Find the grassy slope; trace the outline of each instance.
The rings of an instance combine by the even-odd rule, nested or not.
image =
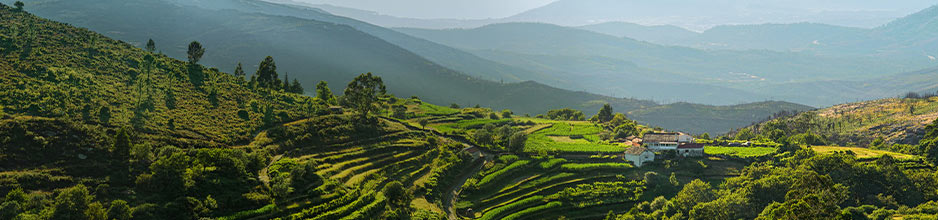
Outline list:
[[[149,38],[156,40],[158,48],[172,57],[185,58],[184,47],[190,40],[200,40],[208,47],[204,63],[224,69],[233,68],[237,62],[243,62],[247,72],[252,73],[256,62],[268,55],[275,57],[280,72],[289,72],[291,77],[299,79],[310,92],[315,82],[325,80],[337,87],[361,72],[374,72],[382,76],[393,94],[404,97],[415,95],[428,102],[443,105],[454,103],[464,106],[480,105],[498,109],[510,109],[519,114],[538,114],[551,109],[569,107],[593,114],[605,103],[609,103],[618,111],[625,112],[659,105],[651,101],[615,98],[554,88],[535,82],[501,84],[483,80],[471,79],[467,76],[439,66],[409,51],[412,47],[431,48],[429,46],[392,31],[364,24],[350,19],[320,14],[306,9],[273,5],[246,0],[229,2],[222,6],[216,1],[198,3],[216,8],[233,8],[249,12],[227,10],[217,11],[191,6],[179,7],[166,3],[172,1],[64,1],[26,2],[30,11],[58,20],[72,23],[139,46]],[[714,118],[710,116],[686,119],[697,124],[722,124],[719,130],[707,130],[712,133],[724,132],[724,127],[739,127],[770,115],[762,111],[752,111],[756,119],[744,122]],[[651,124],[662,125],[675,120],[664,117],[655,117],[643,121]],[[678,124],[673,127],[663,126],[673,130],[688,130],[692,128]],[[785,110],[784,104],[769,109]],[[352,25],[336,25],[329,22]],[[384,40],[404,46],[390,44]]]
[[[856,154],[857,158],[864,159],[873,159],[881,157],[883,155],[888,155],[894,158],[901,160],[915,159],[919,157],[917,156],[881,150],[875,150],[866,148],[852,147],[826,146],[811,146],[811,149],[817,152],[822,153],[830,153],[839,152],[850,151]]]
[[[253,136],[253,132],[262,126],[262,113],[248,108],[249,102],[255,102],[256,107],[270,105],[287,116],[284,120],[299,116],[300,105],[307,97],[276,92],[271,93],[249,90],[233,76],[210,69],[202,69],[205,75],[215,82],[207,82],[202,87],[190,83],[186,63],[161,55],[156,55],[156,64],[148,84],[141,63],[147,52],[126,43],[110,39],[86,30],[8,10],[3,10],[0,21],[0,39],[12,43],[3,47],[0,53],[0,71],[4,72],[0,77],[0,104],[7,113],[24,113],[46,117],[64,118],[90,124],[97,124],[105,128],[134,127],[149,139],[204,145],[215,143],[228,144],[247,140]],[[105,106],[110,108],[111,119],[105,123],[99,119],[100,111]],[[170,92],[175,96],[175,108],[169,108],[165,98]],[[208,96],[212,90],[217,92],[218,102],[217,106],[210,102]],[[249,110],[249,120],[241,119],[236,112],[243,109]],[[152,108],[145,110],[147,99],[152,104]],[[169,120],[173,120],[175,129],[170,128]],[[30,37],[29,29],[37,33]]]
[[[938,118],[938,98],[934,97],[927,99],[903,99],[893,98],[843,104],[807,112],[791,117],[777,119],[773,121],[791,125],[793,129],[798,123],[799,119],[809,115],[816,115],[808,127],[814,132],[825,136],[835,143],[841,145],[852,145],[867,146],[874,138],[881,137],[888,143],[917,144],[919,139],[924,135],[924,126]],[[766,122],[755,125],[757,131],[766,125]],[[915,110],[910,114],[910,107]]]
[[[531,82],[504,84],[474,78],[438,65],[412,52],[350,26],[310,19],[331,19],[339,22],[338,18],[312,14],[305,9],[279,8],[262,3],[250,12],[208,9],[192,6],[177,6],[169,0],[151,1],[101,1],[80,0],[76,1],[56,1],[28,2],[30,10],[40,15],[91,29],[112,37],[141,45],[150,37],[157,41],[157,47],[173,57],[185,58],[185,45],[192,40],[201,40],[207,47],[205,63],[225,69],[234,68],[237,62],[243,62],[247,73],[252,73],[256,63],[269,54],[274,57],[281,72],[289,72],[291,77],[298,79],[310,91],[318,80],[333,82],[333,87],[338,87],[335,82],[346,82],[361,73],[372,72],[382,76],[390,92],[402,97],[417,96],[428,102],[444,105],[454,103],[465,106],[482,105],[498,109],[509,108],[519,113],[536,113],[567,106],[596,112],[604,103],[611,103],[619,109],[635,109],[656,104],[650,101],[611,98],[587,93],[563,90]],[[303,14],[302,18],[283,16]]]
[[[147,52],[128,44],[107,38],[86,30],[43,19],[0,5],[0,70],[5,73],[0,76],[0,132],[5,138],[0,149],[0,191],[5,192],[14,187],[24,188],[28,193],[50,195],[55,190],[81,183],[93,188],[111,191],[108,195],[98,195],[96,201],[107,202],[113,199],[125,199],[133,206],[155,201],[148,192],[110,180],[114,162],[108,149],[113,143],[111,136],[121,126],[135,130],[134,142],[159,147],[167,145],[200,147],[208,146],[225,148],[251,142],[225,152],[275,152],[292,149],[277,156],[270,155],[260,160],[292,159],[301,163],[311,161],[317,164],[326,180],[306,186],[296,186],[296,193],[273,205],[230,206],[230,201],[219,201],[223,208],[209,215],[239,219],[254,216],[289,216],[319,205],[327,206],[326,212],[312,212],[311,217],[322,215],[363,219],[369,211],[382,210],[385,199],[379,192],[389,179],[369,176],[377,172],[413,188],[421,178],[445,162],[434,162],[441,152],[453,155],[449,148],[431,149],[423,139],[426,135],[386,121],[378,130],[365,132],[348,125],[348,116],[334,115],[294,121],[307,116],[303,105],[309,97],[264,90],[255,91],[242,86],[238,79],[215,70],[202,69],[216,80],[202,87],[190,83],[184,62],[159,55],[153,77],[148,93],[141,93],[137,86],[146,85],[140,76],[130,77],[131,72],[140,72],[139,62]],[[261,181],[248,181],[259,185],[241,186],[255,189],[254,197],[268,193],[264,186],[270,179],[265,170],[247,170]],[[275,121],[293,121],[268,127],[262,125],[263,114],[252,110],[251,106],[262,108],[269,105],[275,110]],[[134,110],[147,94],[153,97],[154,108],[140,116]],[[344,185],[359,193],[344,202],[333,202],[346,190]],[[167,108],[163,98],[171,88],[175,96],[176,108]],[[97,111],[107,105],[113,114],[109,121],[100,121]],[[231,181],[222,175],[221,179],[195,180],[195,186]],[[314,133],[311,141],[307,128],[330,133],[325,139]],[[218,105],[213,105],[207,95],[213,89],[218,92]],[[241,119],[238,112],[243,109],[248,111],[248,120]],[[33,30],[37,33],[28,37],[22,30]],[[226,198],[227,194],[211,194],[217,198]],[[167,124],[168,119],[174,119],[174,128]],[[92,56],[87,53],[89,48],[95,49]],[[91,109],[90,113],[84,114],[82,109]],[[357,162],[361,157],[370,161]],[[321,194],[307,192],[314,189]],[[207,174],[216,168],[209,167]]]

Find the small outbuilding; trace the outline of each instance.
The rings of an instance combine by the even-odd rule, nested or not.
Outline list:
[[[633,162],[634,166],[641,167],[643,164],[654,161],[655,155],[652,151],[644,147],[640,146],[634,146],[629,148],[625,152],[624,159]]]
[[[701,157],[705,155],[704,150],[704,144],[696,143],[683,143],[677,147],[677,154],[683,157]]]

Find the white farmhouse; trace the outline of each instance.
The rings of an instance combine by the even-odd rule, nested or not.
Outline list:
[[[682,143],[693,143],[695,139],[691,136],[686,134],[680,133],[647,133],[642,137],[643,145],[649,149],[657,152],[664,151],[670,151],[677,150],[678,146]]]
[[[655,156],[654,152],[651,151],[644,147],[638,146],[634,146],[629,148],[625,152],[624,159],[633,162],[634,166],[640,167],[645,163],[654,161]]]

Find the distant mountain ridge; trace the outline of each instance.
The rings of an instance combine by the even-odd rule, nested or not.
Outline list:
[[[661,26],[647,26],[615,22],[577,27],[619,37],[627,37],[664,45],[674,45],[705,49],[755,50],[796,51],[825,55],[861,55],[884,56],[902,56],[920,63],[930,61],[929,55],[935,57],[938,50],[938,34],[933,30],[938,30],[938,5],[894,20],[886,24],[871,28],[859,28],[817,23],[776,23],[737,25],[719,25],[699,33],[691,32],[673,28],[665,28]]]
[[[597,93],[609,94],[609,88],[629,88],[636,84],[653,85],[657,83],[678,83],[698,86],[660,86],[658,90],[637,89],[624,91],[628,94],[637,94],[641,97],[660,96],[670,100],[722,104],[737,102],[732,90],[744,91],[750,94],[743,102],[748,102],[783,97],[775,91],[766,89],[793,83],[806,83],[847,79],[857,81],[873,79],[895,73],[928,67],[927,63],[896,57],[875,57],[859,55],[847,55],[831,56],[806,52],[782,52],[766,50],[714,50],[660,45],[573,28],[541,23],[505,23],[470,29],[453,29],[439,30],[400,28],[396,30],[429,40],[469,51],[485,58],[558,76],[577,75],[579,79],[585,86],[584,90]],[[846,101],[818,98],[824,95],[806,91],[831,92],[821,88],[810,88],[797,94],[786,94],[786,100],[818,106],[830,105]],[[542,59],[550,56],[568,57],[562,61]],[[594,60],[606,60],[601,65]],[[551,84],[559,87],[568,88],[563,85]],[[694,96],[702,93],[709,96]],[[712,86],[709,90],[702,85]]]
[[[156,40],[158,49],[172,57],[184,57],[184,45],[193,40],[200,40],[208,48],[202,63],[231,69],[237,61],[243,62],[246,72],[253,73],[254,65],[266,55],[274,56],[281,76],[289,72],[291,79],[298,79],[309,91],[318,80],[327,80],[338,93],[353,76],[366,72],[374,72],[383,77],[390,91],[399,97],[418,96],[424,101],[446,105],[453,103],[465,106],[481,105],[498,109],[510,109],[519,114],[539,114],[557,108],[574,108],[589,113],[595,112],[606,102],[618,111],[623,112],[660,105],[652,101],[626,98],[615,98],[583,92],[575,92],[555,88],[531,81],[504,84],[476,78],[445,68],[380,38],[360,31],[355,27],[310,19],[281,15],[290,11],[308,12],[307,16],[322,16],[326,18],[354,20],[322,14],[312,9],[292,9],[283,6],[269,7],[269,3],[245,0],[217,1],[144,0],[114,1],[28,1],[29,12],[86,27],[92,30],[142,46],[141,42],[149,38]],[[212,10],[192,5],[207,4],[218,10]],[[229,7],[238,7],[255,13],[234,10]],[[381,28],[361,23],[361,28]],[[656,119],[648,119],[647,123],[654,124]],[[687,127],[675,127],[670,129],[681,130]]]
[[[663,0],[655,1],[624,0],[559,0],[545,6],[537,8],[503,19],[503,22],[544,22],[567,26],[577,26],[607,22],[620,21],[647,24],[669,24],[697,30],[704,30],[717,25],[735,24],[782,23],[813,22],[856,27],[875,27],[905,15],[911,6],[926,7],[934,2],[923,0],[908,1],[901,7],[884,2],[841,1],[812,1],[808,0],[786,1],[779,0],[757,1],[737,0],[703,1]],[[813,7],[801,7],[797,5],[810,5]]]

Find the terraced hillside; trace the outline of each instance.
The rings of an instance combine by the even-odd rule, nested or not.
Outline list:
[[[317,98],[294,94],[294,85],[279,82],[272,60],[250,81],[237,71],[234,76],[198,64],[204,52],[196,42],[189,44],[189,62],[167,58],[148,46],[146,51],[88,31],[32,16],[26,10],[0,5],[0,159],[0,219],[424,219],[757,219],[845,219],[934,218],[938,196],[934,167],[938,153],[938,121],[927,126],[925,138],[914,153],[831,147],[804,148],[791,142],[756,141],[751,147],[707,148],[708,156],[685,158],[659,151],[654,161],[635,167],[620,154],[632,137],[660,129],[641,125],[606,105],[587,122],[584,112],[569,108],[552,110],[534,117],[521,117],[508,110],[495,111],[487,108],[431,105],[416,97],[400,98],[387,94],[380,76],[361,74],[345,87],[345,96],[335,98],[325,82],[317,85]],[[778,134],[787,140],[821,140],[809,132],[794,134],[740,132],[738,140],[717,139],[706,142],[719,145]],[[912,116],[916,109],[930,109],[931,100],[910,99]]]
[[[33,16],[26,12],[0,4],[0,109],[0,168],[0,194],[6,195],[0,219],[92,219],[109,206],[122,211],[109,214],[131,216],[135,219],[196,219],[205,217],[227,219],[307,218],[326,219],[373,219],[375,215],[420,216],[429,219],[438,219],[445,214],[438,203],[455,184],[454,177],[477,159],[458,153],[465,144],[392,121],[371,118],[364,121],[347,109],[345,113],[329,112],[323,100],[285,92],[189,62],[180,61],[84,30]],[[407,210],[399,214],[385,210]]]
[[[306,166],[322,179],[307,185],[290,185],[290,189],[273,204],[229,215],[225,219],[265,219],[272,218],[295,219],[371,219],[376,215],[386,212],[387,207],[403,206],[408,208],[414,206],[417,214],[423,218],[441,219],[444,213],[438,204],[427,201],[439,201],[444,191],[451,183],[457,168],[467,167],[479,159],[455,154],[465,146],[457,141],[438,137],[424,131],[410,129],[394,120],[380,120],[381,128],[368,135],[361,135],[362,129],[341,129],[343,121],[348,115],[333,115],[294,122],[260,134],[258,142],[266,137],[286,141],[257,145],[252,147],[270,147],[283,149],[283,153],[276,156],[267,167],[259,172],[260,179],[275,190],[279,184],[291,184],[289,176],[297,175],[291,168]],[[301,135],[311,129],[329,131],[330,127],[337,127],[330,136],[340,138],[323,142],[311,139],[308,135]],[[406,192],[414,192],[415,197],[389,194],[392,188]]]

